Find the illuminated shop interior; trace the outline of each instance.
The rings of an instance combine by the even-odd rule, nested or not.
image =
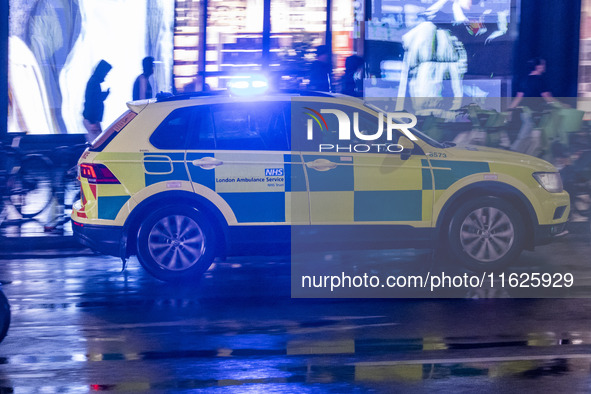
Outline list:
[[[175,17],[174,66],[174,87],[177,92],[201,90],[206,86],[211,89],[226,88],[229,80],[245,75],[264,72],[281,88],[299,88],[305,85],[306,74],[310,64],[314,59],[314,50],[318,45],[332,44],[335,76],[342,73],[345,58],[353,53],[353,8],[350,0],[245,0],[203,0],[197,1],[177,0]],[[204,8],[208,11],[205,18]],[[326,23],[329,18],[333,23]]]
[[[72,134],[84,132],[81,115],[86,83],[94,68],[102,58],[114,66],[102,86],[111,92],[105,103],[104,127],[122,114],[131,96],[133,80],[141,73],[141,59],[147,55],[155,58],[155,73],[151,78],[153,90],[177,93],[226,88],[232,79],[260,73],[276,88],[306,89],[310,67],[318,45],[328,45],[332,51],[332,67],[336,90],[348,56],[355,54],[364,57],[365,65],[361,76],[366,97],[407,97],[404,108],[419,111],[415,97],[503,98],[506,102],[515,92],[515,82],[524,72],[523,67],[529,58],[540,55],[548,60],[548,78],[555,96],[577,97],[577,84],[583,95],[588,95],[588,23],[588,0],[571,2],[569,6],[533,0],[174,0],[108,0],[99,2],[88,0],[9,0],[6,37],[7,89],[7,131],[31,134]],[[504,100],[498,100],[497,110],[502,110]],[[460,102],[451,104],[453,110]]]

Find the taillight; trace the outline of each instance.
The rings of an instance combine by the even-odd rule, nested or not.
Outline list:
[[[114,175],[105,165],[101,164],[90,164],[84,163],[80,165],[80,176],[87,179],[89,183],[98,184],[119,184],[119,181]]]

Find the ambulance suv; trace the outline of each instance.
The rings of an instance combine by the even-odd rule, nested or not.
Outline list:
[[[74,235],[79,242],[103,253],[125,259],[135,254],[143,267],[156,278],[167,281],[193,280],[203,274],[217,257],[288,251],[296,244],[305,251],[307,244],[328,249],[341,247],[392,248],[436,248],[471,270],[495,270],[514,262],[521,251],[546,242],[564,230],[569,213],[569,196],[563,189],[559,173],[550,163],[527,155],[478,146],[459,146],[435,141],[413,128],[410,135],[384,124],[388,119],[380,110],[360,100],[332,94],[293,91],[242,97],[225,92],[128,102],[129,110],[100,135],[79,161],[82,196],[72,211]],[[381,130],[384,140],[378,142],[370,136]]]

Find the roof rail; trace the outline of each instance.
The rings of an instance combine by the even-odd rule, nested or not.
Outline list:
[[[183,100],[194,98],[203,97],[226,96],[230,96],[231,92],[228,90],[210,90],[212,91],[193,92],[176,95],[160,94],[156,96],[157,102],[165,102]],[[260,96],[275,94],[288,94],[301,96],[322,97],[333,97],[333,93],[299,89],[275,89],[269,90]]]
[[[184,100],[193,98],[202,97],[220,96],[229,95],[229,92],[226,90],[212,90],[210,91],[194,92],[186,93],[175,95],[164,95],[160,97],[157,96],[157,102],[166,102],[171,101]]]
[[[276,90],[269,90],[269,93],[276,93],[291,94],[303,96],[326,97],[333,97],[333,94],[329,92],[325,92],[309,90],[299,89],[278,89]]]

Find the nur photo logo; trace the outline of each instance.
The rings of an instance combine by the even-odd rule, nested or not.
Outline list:
[[[339,143],[335,144],[319,143],[319,152],[333,151],[338,152],[355,152],[359,153],[370,152],[383,153],[381,152],[399,153],[404,149],[399,143],[393,142],[394,137],[404,136],[411,141],[416,141],[417,137],[409,130],[417,124],[417,118],[412,114],[405,112],[391,112],[387,113],[377,112],[374,131],[360,129],[359,112],[352,112],[352,120],[347,112],[335,109],[322,109],[318,111],[308,107],[304,107],[304,114],[308,116],[306,139],[313,142],[315,135],[315,129],[321,133],[334,133],[329,130],[328,123],[324,115],[331,115],[335,117],[338,123],[338,131],[333,132],[337,134]],[[340,144],[347,141],[352,142],[362,141],[375,142],[371,143]],[[374,143],[379,140],[384,141],[385,133],[385,141],[381,143]],[[408,123],[403,122],[404,119],[410,119]],[[393,132],[398,130],[401,134]]]

